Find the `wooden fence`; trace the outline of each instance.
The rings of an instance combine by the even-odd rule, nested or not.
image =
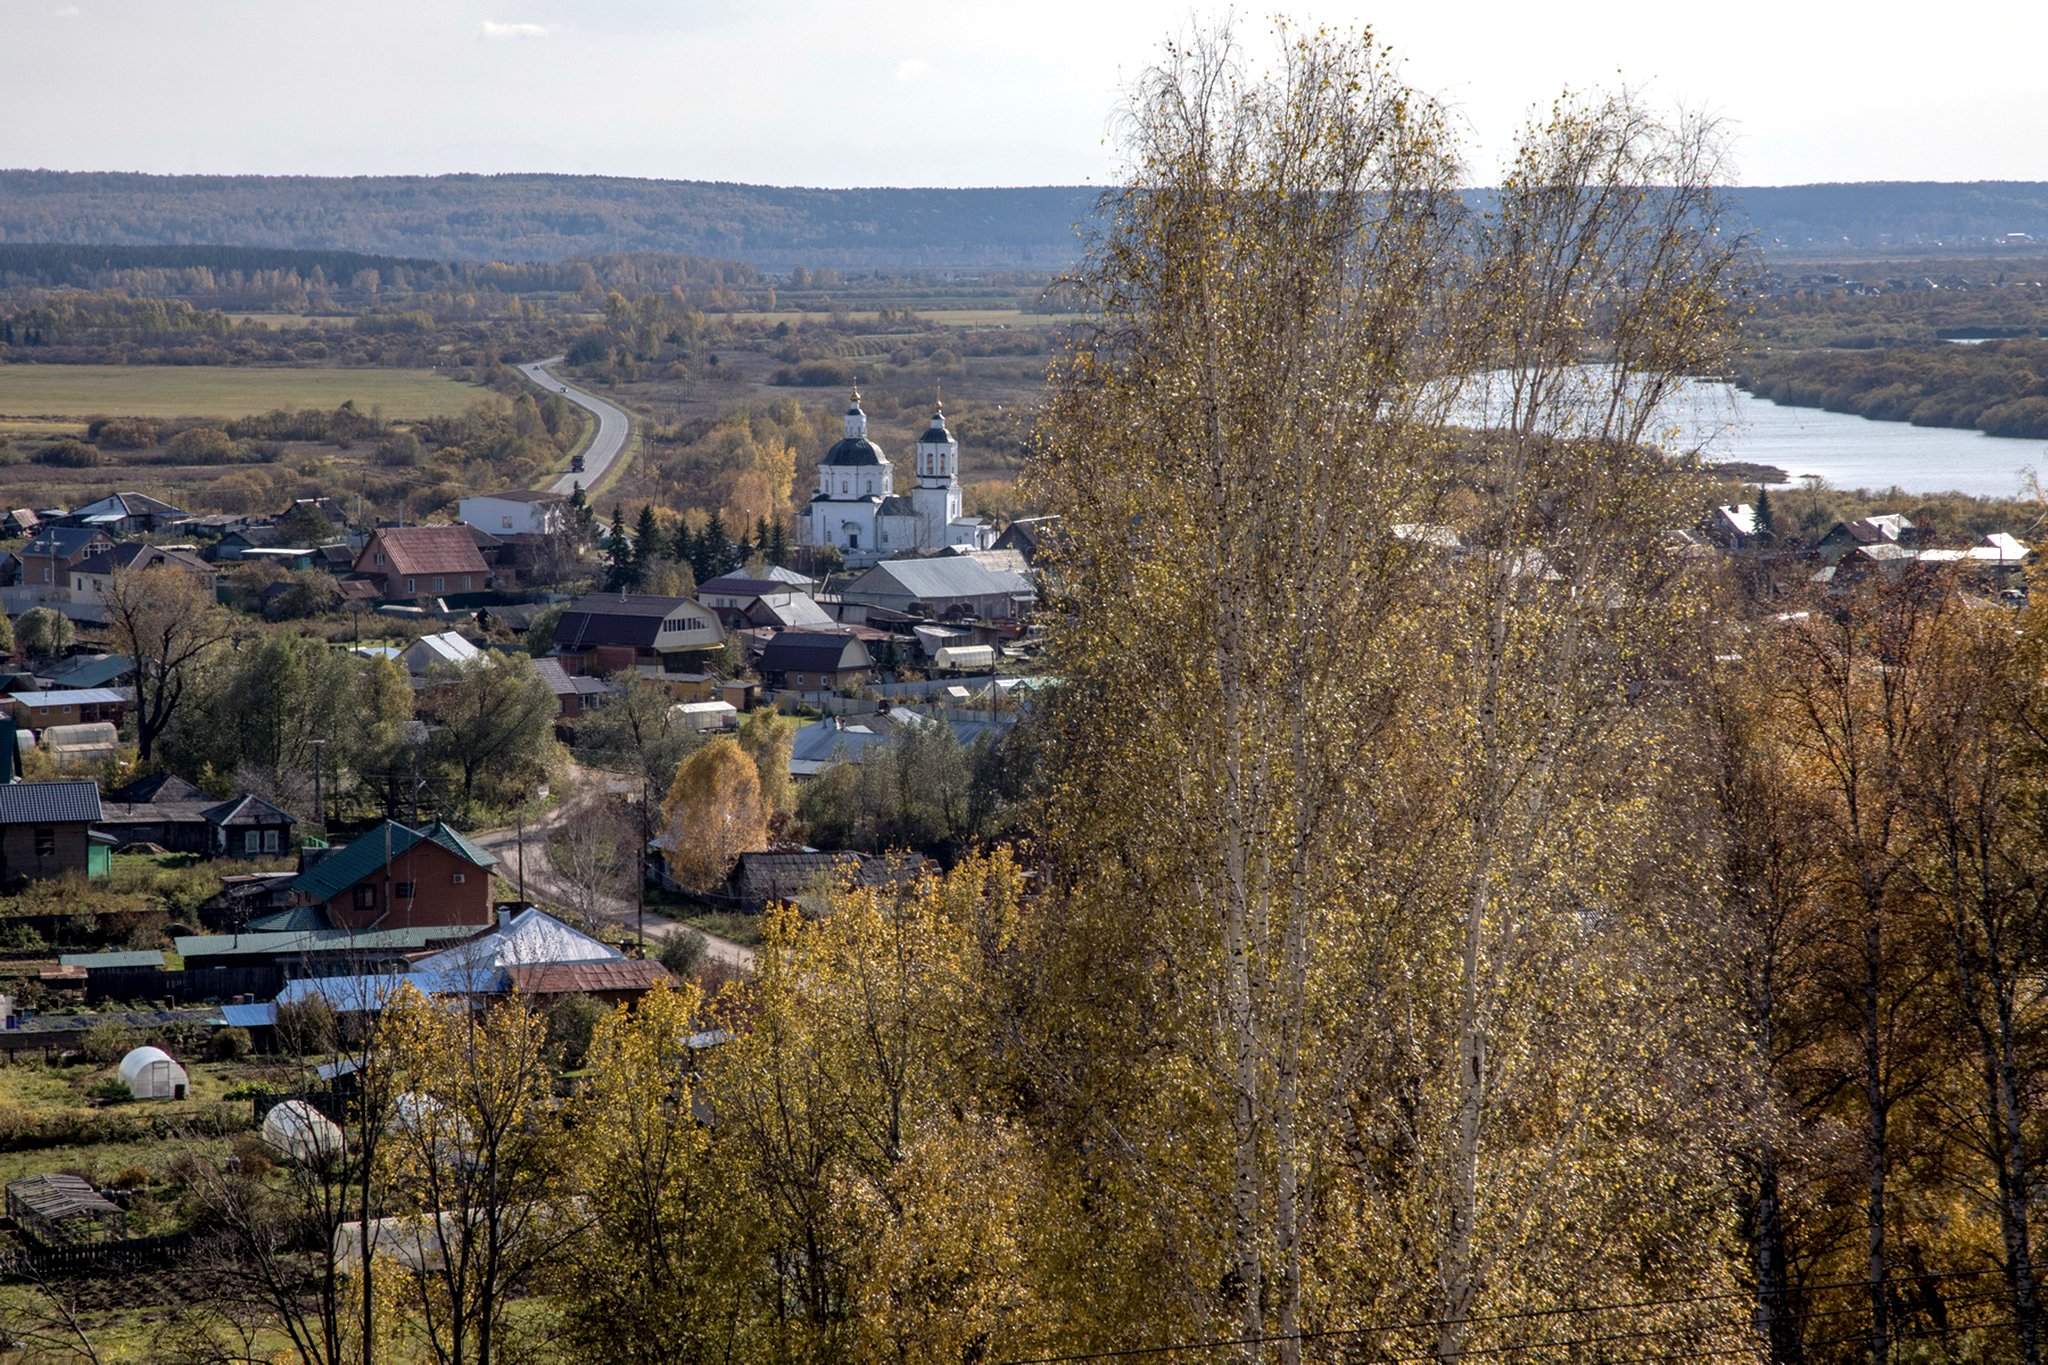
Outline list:
[[[0,1280],[17,1281],[153,1269],[171,1265],[190,1248],[195,1236],[189,1231],[150,1237],[125,1239],[68,1246],[30,1247],[15,1251],[0,1251]]]

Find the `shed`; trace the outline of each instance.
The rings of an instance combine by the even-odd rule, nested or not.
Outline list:
[[[163,1050],[153,1046],[143,1046],[131,1050],[119,1064],[119,1076],[134,1098],[141,1099],[185,1099],[189,1089],[189,1080],[186,1070]]]
[[[673,720],[689,730],[696,732],[733,729],[737,726],[738,709],[731,704],[723,700],[677,703],[671,707],[670,713]]]
[[[344,1145],[341,1130],[305,1100],[287,1100],[273,1107],[265,1117],[261,1133],[264,1142],[283,1159],[302,1165],[311,1164],[342,1153]]]

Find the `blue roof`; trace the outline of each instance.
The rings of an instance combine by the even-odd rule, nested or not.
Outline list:
[[[504,973],[495,969],[481,971],[414,972],[335,977],[300,978],[287,983],[274,1000],[279,1007],[317,996],[326,1000],[337,1013],[377,1012],[407,983],[427,996],[500,992],[504,986]]]
[[[276,1021],[276,1005],[266,1004],[252,1004],[230,1005],[222,1007],[222,1017],[225,1026],[248,1028],[273,1026]]]

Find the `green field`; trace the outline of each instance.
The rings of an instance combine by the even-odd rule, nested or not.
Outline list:
[[[361,410],[380,408],[388,418],[414,418],[461,411],[485,397],[485,390],[430,371],[388,368],[269,368],[214,366],[0,365],[0,419],[111,416],[232,418],[284,408],[333,408],[352,399]]]

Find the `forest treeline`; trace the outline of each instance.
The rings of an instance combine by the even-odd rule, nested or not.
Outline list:
[[[219,243],[408,257],[538,261],[609,252],[678,252],[744,260],[761,267],[1062,268],[1079,259],[1083,244],[1077,229],[1099,227],[1100,190],[1087,187],[835,190],[564,175],[321,178],[317,177],[189,176],[0,170],[0,241],[73,244]],[[2048,241],[2048,184],[2029,182],[1934,183],[1926,182],[1743,188],[1730,193],[1730,214],[1767,250],[1810,254],[1858,250],[1976,249],[2014,232]],[[1468,206],[1483,212],[1488,192],[1469,195]]]
[[[1773,351],[1743,359],[1736,372],[1741,387],[1773,401],[1920,425],[1973,429],[2008,437],[2048,438],[2048,341],[2014,339],[1967,345],[1948,343],[1863,350],[1824,349]]]

